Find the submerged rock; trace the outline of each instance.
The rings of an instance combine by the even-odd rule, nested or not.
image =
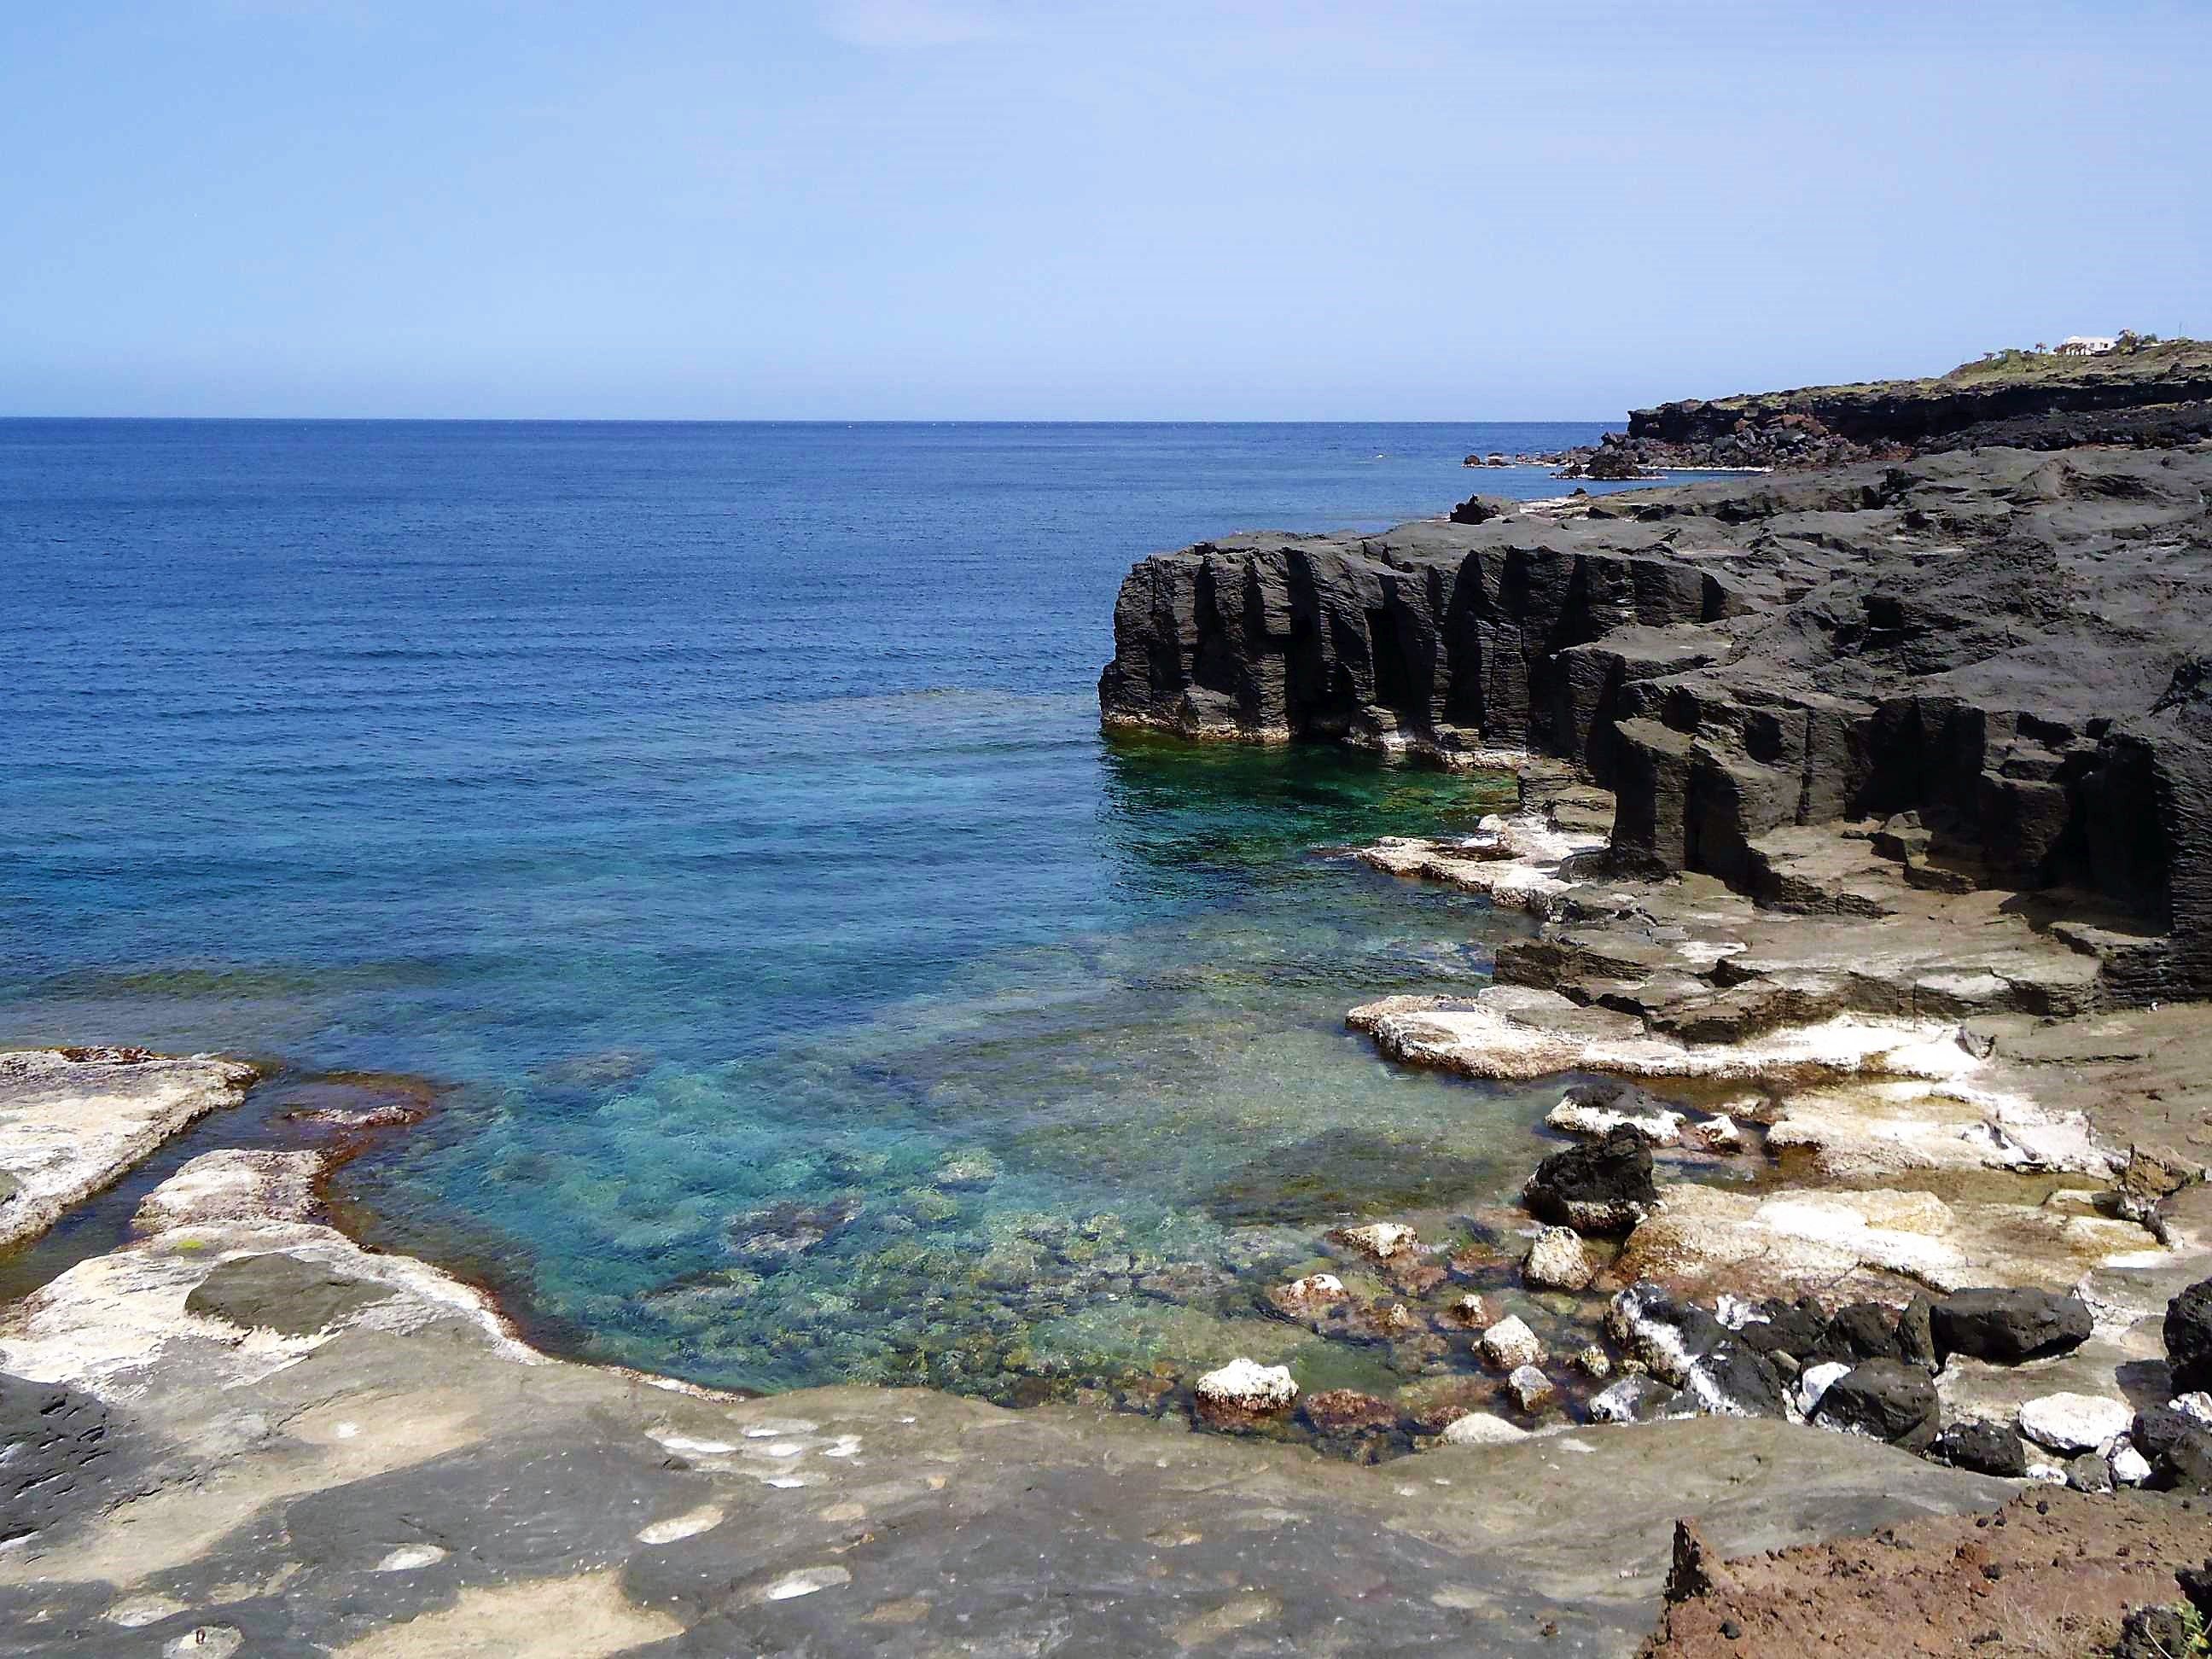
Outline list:
[[[1955,1354],[2008,1364],[2068,1352],[2088,1339],[2094,1324],[2089,1309],[2080,1298],[2031,1288],[1977,1288],[1958,1291],[1931,1307],[1929,1320],[1936,1356],[1941,1362]]]
[[[1345,1436],[1394,1428],[1398,1421],[1399,1413],[1390,1402],[1356,1389],[1340,1389],[1321,1391],[1304,1396],[1299,1411],[1315,1431],[1324,1436]]]
[[[1650,1145],[1634,1131],[1620,1127],[1594,1145],[1571,1148],[1543,1159],[1524,1188],[1524,1204],[1538,1218],[1589,1234],[1623,1234],[1644,1219],[1659,1204]]]
[[[785,1267],[852,1224],[862,1212],[862,1200],[855,1194],[842,1194],[827,1202],[814,1205],[793,1199],[750,1210],[732,1219],[726,1234],[732,1252],[745,1265],[765,1272]]]

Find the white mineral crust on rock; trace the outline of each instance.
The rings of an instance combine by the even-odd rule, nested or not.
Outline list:
[[[1395,1223],[1382,1222],[1341,1229],[1332,1236],[1341,1243],[1376,1261],[1385,1261],[1419,1247],[1418,1233],[1412,1227]]]
[[[2051,1450],[2071,1455],[2101,1450],[2130,1429],[2135,1413],[2126,1401],[2063,1391],[2026,1401],[2018,1409],[2018,1429],[2026,1438]]]
[[[1297,1397],[1299,1389],[1286,1366],[1262,1366],[1249,1358],[1241,1357],[1200,1377],[1194,1388],[1200,1399],[1212,1404],[1254,1413],[1285,1410]]]
[[[1491,1445],[1510,1443],[1530,1437],[1529,1432],[1493,1414],[1478,1412],[1464,1414],[1446,1425],[1441,1437],[1445,1443],[1458,1445]]]
[[[1539,1234],[1523,1265],[1523,1279],[1534,1285],[1573,1291],[1586,1289],[1596,1274],[1583,1238],[1569,1228],[1547,1227]]]

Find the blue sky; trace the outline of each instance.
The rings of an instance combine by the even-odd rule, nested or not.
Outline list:
[[[0,412],[850,418],[1606,418],[1655,398],[1945,368],[1987,347],[2122,327],[2212,334],[2212,5],[2190,4],[1397,3],[871,0],[712,4],[496,0],[23,0],[0,16]]]

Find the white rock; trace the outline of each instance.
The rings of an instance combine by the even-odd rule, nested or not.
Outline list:
[[[1480,1296],[1469,1292],[1462,1296],[1450,1306],[1449,1311],[1452,1316],[1470,1326],[1486,1325],[1490,1322],[1488,1307]]]
[[[1292,1280],[1284,1287],[1284,1295],[1288,1298],[1304,1301],[1333,1301],[1343,1299],[1347,1294],[1340,1279],[1335,1274],[1319,1273]]]
[[[1832,1385],[1852,1369],[1849,1364],[1830,1361],[1806,1367],[1796,1380],[1796,1402],[1801,1412],[1808,1418],[1817,1410],[1821,1398]]]
[[[1759,1311],[1756,1304],[1746,1298],[1723,1291],[1717,1299],[1715,1316],[1724,1328],[1732,1330],[1740,1330],[1751,1324],[1771,1322],[1766,1315]]]
[[[2124,1401],[2075,1393],[2057,1393],[2027,1401],[2018,1408],[2018,1428],[2026,1438],[2052,1450],[2071,1455],[2100,1450],[2130,1429],[2135,1412]]]
[[[1745,1143],[1742,1130],[1730,1116],[1722,1115],[1693,1126],[1691,1133],[1709,1150],[1717,1152],[1732,1152],[1741,1150]]]
[[[1530,1437],[1529,1432],[1493,1414],[1484,1413],[1470,1413],[1455,1419],[1445,1427],[1441,1437],[1445,1443],[1460,1445],[1490,1445],[1509,1443]]]
[[[2209,1425],[2212,1425],[2212,1393],[2197,1391],[2178,1396],[2169,1401],[2169,1408]]]
[[[2027,1478],[2046,1484],[2063,1486],[2067,1483],[2067,1472],[2063,1467],[2047,1462],[2037,1461],[2027,1463]]]
[[[1285,1366],[1264,1367],[1248,1358],[1238,1357],[1226,1365],[1200,1377],[1194,1388],[1199,1398],[1206,1403],[1249,1412],[1279,1411],[1288,1407],[1297,1398],[1300,1390]]]
[[[1596,1273],[1583,1239],[1570,1228],[1548,1227],[1540,1231],[1522,1266],[1523,1280],[1535,1286],[1574,1291],[1587,1288]]]
[[[2150,1463],[2130,1442],[2115,1449],[2108,1461],[2113,1481],[2119,1486],[2139,1486],[2148,1480],[2152,1472]]]
[[[1609,1356],[1601,1346],[1592,1343],[1576,1355],[1575,1364],[1586,1375],[1595,1380],[1603,1380],[1610,1375],[1613,1368]]]
[[[1659,1146],[1671,1146],[1678,1143],[1684,1118],[1681,1113],[1664,1109],[1646,1115],[1637,1115],[1563,1098],[1547,1115],[1546,1121],[1548,1126],[1563,1132],[1601,1139],[1617,1128],[1627,1127],[1649,1143]]]
[[[1522,1410],[1533,1414],[1540,1412],[1556,1401],[1557,1390],[1548,1376],[1535,1364],[1525,1364],[1516,1368],[1507,1378],[1507,1387]]]
[[[1339,1230],[1331,1236],[1339,1243],[1379,1261],[1389,1259],[1418,1248],[1418,1233],[1412,1227],[1384,1221]]]
[[[1484,1354],[1492,1364],[1507,1370],[1536,1364],[1543,1356],[1541,1346],[1530,1328],[1518,1316],[1510,1316],[1484,1330],[1479,1342]]]

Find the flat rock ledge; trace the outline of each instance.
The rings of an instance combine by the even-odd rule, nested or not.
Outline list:
[[[240,1103],[258,1073],[248,1064],[214,1055],[161,1056],[137,1049],[106,1048],[0,1052],[0,1249],[20,1243],[47,1231],[70,1208],[110,1184],[187,1126],[214,1111]]]
[[[544,1655],[1095,1651],[1384,1652],[1412,1643],[1504,1654],[1631,1654],[1658,1613],[1672,1516],[1686,1504],[1729,1550],[1759,1551],[1996,1503],[2008,1486],[1880,1445],[1767,1422],[1701,1420],[1455,1443],[1380,1469],[1074,1407],[1016,1413],[925,1390],[819,1389],[748,1401],[633,1373],[550,1359],[517,1341],[482,1296],[423,1263],[365,1251],[312,1216],[312,1154],[225,1152],[195,1158],[144,1200],[134,1243],[80,1263],[0,1315],[0,1376],[36,1380],[0,1391],[88,1430],[40,1444],[69,1474],[0,1518],[0,1620],[13,1653],[141,1655],[327,1651],[356,1656],[512,1651],[520,1632]]]

